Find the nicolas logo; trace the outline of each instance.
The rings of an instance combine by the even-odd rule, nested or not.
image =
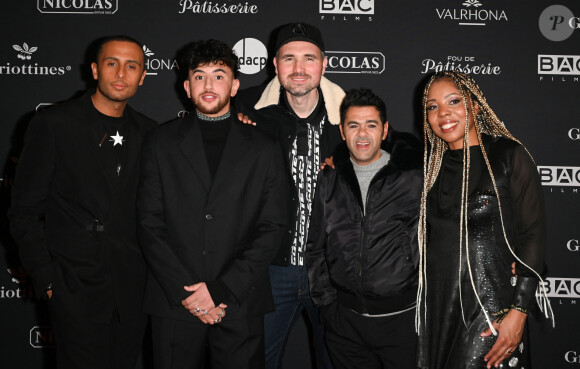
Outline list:
[[[236,54],[238,56],[240,68],[240,72],[244,74],[255,74],[261,71],[266,66],[268,58],[267,48],[260,40],[253,38],[247,38],[240,40],[233,46],[233,50]]]
[[[52,330],[50,326],[35,326],[30,329],[29,339],[30,345],[34,348],[55,348],[53,334]]]
[[[374,0],[319,0],[319,13],[324,14],[361,15],[373,15],[375,7]]]
[[[37,0],[37,9],[42,13],[73,14],[114,14],[118,9],[118,0]]]
[[[386,65],[385,56],[380,52],[365,52],[343,51],[327,51],[326,55],[328,58],[328,64],[326,69],[326,73],[339,73],[362,74],[380,74],[385,71]]]
[[[494,9],[486,9],[481,1],[475,0],[465,0],[460,4],[464,7],[458,8],[436,8],[436,14],[439,19],[443,21],[448,21],[457,22],[458,25],[463,26],[485,26],[489,23],[494,22],[507,22],[508,18],[506,13],[504,10]]]

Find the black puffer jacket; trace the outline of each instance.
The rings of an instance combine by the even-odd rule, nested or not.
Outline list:
[[[381,314],[398,311],[413,305],[416,297],[418,258],[417,227],[423,178],[422,171],[422,146],[416,137],[407,133],[396,132],[390,129],[387,138],[383,143],[383,149],[391,154],[388,164],[377,173],[370,184],[366,201],[366,215],[363,215],[361,193],[346,144],[340,144],[334,156],[335,170],[328,167],[320,173],[312,213],[306,257],[309,276],[311,297],[317,306],[325,306],[336,301],[360,313]]]

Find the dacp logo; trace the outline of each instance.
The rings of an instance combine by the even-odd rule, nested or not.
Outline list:
[[[53,334],[52,330],[50,326],[35,326],[30,329],[30,345],[34,348],[55,348]]]
[[[238,56],[240,68],[240,72],[244,74],[255,74],[261,71],[266,66],[268,58],[267,48],[262,42],[254,38],[246,38],[239,41],[233,46],[233,50],[236,54]]]

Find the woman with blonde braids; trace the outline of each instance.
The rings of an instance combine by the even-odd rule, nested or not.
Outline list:
[[[489,106],[479,87],[469,75],[453,71],[434,74],[425,86],[423,98],[425,146],[424,182],[419,229],[421,274],[417,308],[417,326],[419,333],[418,367],[428,369],[490,368],[503,364],[504,368],[530,368],[526,322],[544,266],[546,242],[545,215],[541,185],[535,164],[527,150],[505,127]],[[538,302],[547,315],[551,310],[544,293]],[[516,278],[511,271],[512,262],[516,262]]]

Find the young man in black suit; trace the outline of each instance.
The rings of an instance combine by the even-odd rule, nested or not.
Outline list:
[[[180,66],[187,74],[184,78],[184,89],[196,108],[189,116],[171,121],[150,132],[145,138],[141,159],[141,177],[138,194],[139,239],[149,266],[149,272],[144,303],[145,311],[152,315],[155,368],[202,368],[205,360],[206,348],[210,348],[212,368],[258,369],[264,367],[264,314],[274,307],[267,267],[276,254],[286,232],[286,178],[281,151],[275,142],[253,127],[240,123],[231,109],[230,100],[238,90],[238,58],[225,43],[214,40],[193,42],[184,48]]]
[[[138,180],[138,163],[141,141],[146,131],[156,126],[155,122],[126,105],[145,79],[144,56],[141,44],[128,36],[115,36],[102,39],[91,67],[97,88],[72,101],[47,109],[34,117],[26,134],[25,145],[19,161],[12,193],[12,206],[9,213],[12,234],[19,247],[22,264],[31,277],[37,297],[49,297],[49,312],[55,339],[59,368],[133,368],[141,349],[147,320],[140,307],[145,281],[145,262],[137,243],[136,226],[136,192]]]

